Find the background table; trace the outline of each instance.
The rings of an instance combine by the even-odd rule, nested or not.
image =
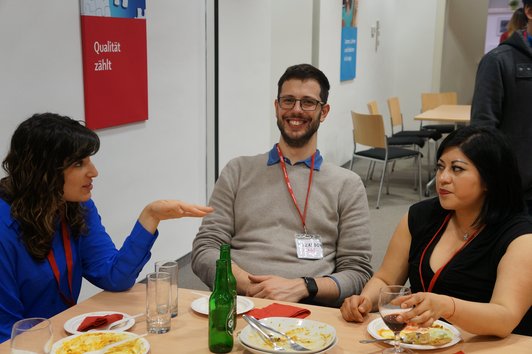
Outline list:
[[[179,303],[178,316],[172,319],[170,332],[163,334],[151,334],[146,337],[150,344],[152,354],[166,353],[170,354],[191,353],[195,354],[210,353],[208,349],[208,317],[193,311],[189,305],[199,297],[198,292],[187,289],[179,289]],[[101,292],[81,303],[55,316],[51,319],[53,326],[55,341],[68,335],[63,328],[63,324],[69,319],[80,314],[97,311],[116,311],[134,314],[144,311],[145,305],[145,284],[136,284],[131,290],[119,293]],[[367,324],[378,315],[373,313],[364,323],[348,323],[342,319],[339,309],[306,305],[297,305],[310,309],[311,313],[308,319],[324,322],[334,326],[337,332],[338,344],[327,352],[331,354],[350,353],[379,353],[389,345],[380,343],[364,344],[357,343],[360,339],[371,338],[366,329]],[[426,354],[445,353],[456,353],[462,350],[465,354],[476,353],[530,353],[532,346],[532,337],[512,335],[504,339],[482,336],[475,336],[462,331],[462,336],[464,340],[449,348],[427,351]],[[232,353],[248,353],[238,342],[236,334],[246,326],[245,322],[239,315],[235,337],[235,343]],[[144,318],[138,318],[136,323],[129,331],[139,334],[146,333],[146,323]],[[274,302],[270,300],[252,298],[256,307],[263,307]],[[9,341],[0,345],[0,353],[9,353]]]
[[[432,121],[436,121],[458,123],[467,123],[470,121],[471,107],[470,105],[442,105],[432,109],[428,110],[414,117],[415,120]]]

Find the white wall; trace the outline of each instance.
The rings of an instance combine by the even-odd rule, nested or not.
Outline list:
[[[462,0],[447,0],[447,13],[445,25],[445,33],[443,47],[442,64],[441,91],[455,91],[458,95],[458,103],[463,104],[470,104],[472,100],[474,89],[474,85],[478,64],[484,54],[484,40],[489,1],[485,0],[464,1]],[[470,14],[477,14],[475,17]]]
[[[219,96],[219,161],[220,171],[231,158],[240,155],[251,155],[261,152],[265,149],[257,150],[255,146],[269,146],[269,133],[270,127],[268,117],[271,103],[270,92],[270,30],[270,20],[271,6],[269,1],[230,0],[219,2],[219,24],[220,28],[219,45],[219,65],[221,69],[218,74],[220,83]]]
[[[419,113],[420,93],[423,88],[431,86],[434,49],[434,22],[437,1],[433,0],[363,0],[359,1],[357,60],[357,76],[353,81],[339,82],[341,14],[341,1],[321,1],[320,50],[319,66],[328,74],[332,84],[331,93],[331,113],[319,133],[319,146],[328,160],[340,165],[351,159],[353,148],[351,110],[367,114],[367,101],[376,100],[385,120],[385,128],[390,132],[388,111],[386,103],[387,97],[399,96],[406,127],[419,125],[413,121],[413,115]],[[380,28],[379,45],[375,51],[375,39],[371,37],[371,27],[375,27],[378,20]]]
[[[486,53],[498,46],[500,38],[500,22],[503,20],[510,20],[513,13],[509,8],[490,8],[488,11],[488,15],[486,27],[486,40],[484,50]]]
[[[271,103],[275,97],[277,80],[287,66],[303,62],[311,62],[325,72],[331,83],[330,100],[331,112],[319,131],[318,147],[328,161],[340,165],[350,160],[353,148],[350,110],[367,113],[367,101],[376,100],[384,117],[386,130],[390,133],[389,118],[386,99],[393,96],[399,97],[406,129],[418,129],[419,123],[412,118],[421,111],[421,93],[449,90],[458,91],[460,103],[469,103],[472,93],[476,68],[481,57],[488,0],[360,0],[358,19],[357,76],[353,81],[339,82],[341,23],[341,0],[262,0],[258,1],[224,0],[219,3],[223,10],[220,29],[220,75],[225,78],[220,80],[221,101],[228,100],[220,105],[220,164],[222,168],[231,157],[260,153],[268,150],[279,135]],[[371,30],[378,20],[380,27],[379,45],[375,51],[375,39],[371,37]],[[229,107],[230,98],[247,95],[253,98]],[[307,30],[310,23],[315,32],[311,39]],[[269,15],[272,23],[265,20]],[[269,126],[264,122],[270,118]]]
[[[101,175],[95,180],[93,196],[107,229],[119,247],[131,229],[143,206],[152,200],[160,198],[173,198],[201,204],[206,203],[205,64],[205,3],[201,1],[175,0],[147,1],[148,74],[149,80],[149,121],[97,131],[101,139],[101,150],[93,159]],[[0,4],[0,44],[2,51],[0,58],[0,156],[5,156],[12,132],[20,122],[35,112],[52,111],[79,119],[84,118],[79,13],[79,2],[58,0],[36,1],[2,0]],[[176,259],[189,252],[200,221],[196,219],[164,221],[159,228],[160,236],[152,252],[152,257],[141,276],[152,270],[154,261],[169,258]],[[94,292],[94,288],[84,283],[82,298]]]
[[[274,123],[273,101],[275,97],[277,80],[287,66],[303,62],[312,62],[312,50],[318,50],[317,62],[312,63],[325,72],[331,83],[330,100],[331,112],[320,128],[318,146],[327,160],[337,164],[342,164],[349,160],[353,151],[351,110],[367,113],[366,102],[377,99],[381,111],[388,123],[386,99],[393,95],[399,96],[405,118],[405,126],[417,126],[412,117],[420,110],[420,93],[431,88],[433,76],[435,26],[438,0],[360,0],[358,21],[357,76],[355,80],[340,82],[341,0],[310,1],[306,0],[263,0],[257,1],[225,0],[220,2],[221,13],[219,34],[220,38],[220,164],[222,168],[231,157],[260,153],[270,149],[273,143],[278,141],[279,132]],[[375,43],[370,34],[377,19],[381,27],[380,45],[375,52]],[[317,38],[311,38],[311,25],[319,28]],[[245,102],[232,103],[236,97],[249,97]],[[319,18],[319,23],[312,23],[313,16]],[[272,19],[271,23],[266,20],[270,15]]]

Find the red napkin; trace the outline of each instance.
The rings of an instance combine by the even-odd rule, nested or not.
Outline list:
[[[110,315],[96,316],[87,316],[81,323],[76,330],[82,332],[92,329],[95,329],[102,326],[110,324],[123,318],[123,314],[108,314]]]
[[[256,308],[249,311],[246,315],[252,316],[259,319],[270,317],[286,317],[299,318],[303,319],[310,315],[310,310],[303,308],[288,305],[273,303],[263,308]]]

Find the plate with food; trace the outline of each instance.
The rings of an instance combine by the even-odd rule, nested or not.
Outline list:
[[[85,313],[74,317],[70,319],[65,322],[64,327],[65,331],[71,334],[83,333],[87,331],[78,331],[79,327],[84,320],[89,317],[97,317],[101,316],[118,315],[115,320],[121,320],[119,319],[131,317],[129,314],[121,312],[113,311],[101,311],[95,312]],[[130,318],[124,325],[119,327],[114,331],[125,331],[131,328],[135,323],[135,318]],[[94,329],[98,331],[101,331],[108,327],[111,324],[106,322],[99,328]]]
[[[251,347],[242,342],[242,340],[238,337],[240,344],[248,351],[252,353],[259,354],[264,354],[277,353],[279,352],[261,350]],[[337,338],[335,338],[333,342],[327,347],[320,351],[303,352],[303,353],[322,354],[323,354],[332,349],[337,343]]]
[[[336,343],[336,332],[334,328],[326,323],[304,319],[281,317],[270,317],[259,320],[266,325],[284,333],[297,343],[309,349],[306,353],[312,353],[317,354],[329,349]],[[238,337],[243,346],[253,348],[254,351],[260,353],[277,353],[273,349],[271,343],[264,341],[261,337],[253,328],[248,325],[239,333]],[[277,344],[285,348],[284,353],[299,353],[290,348],[287,339],[274,334],[275,338]]]
[[[203,296],[191,302],[191,308],[195,311],[202,314],[208,315],[209,311],[209,296]],[[245,313],[249,311],[254,308],[254,303],[250,299],[241,296],[237,296],[237,314],[241,314]]]
[[[116,343],[123,340],[131,338],[132,340],[108,349],[105,353],[132,353],[145,354],[149,352],[150,346],[148,341],[144,338],[136,334],[129,332],[105,331],[91,331],[93,332],[80,333],[66,337],[54,343],[51,350],[51,354],[75,354],[98,350],[110,344]]]
[[[413,325],[408,325],[400,332],[401,342],[401,346],[412,349],[423,350],[439,349],[449,347],[458,343],[461,339],[460,332],[453,326],[443,321],[436,320],[431,327],[423,328]],[[394,340],[394,334],[385,324],[380,317],[370,322],[367,327],[368,334],[377,339],[387,339]]]

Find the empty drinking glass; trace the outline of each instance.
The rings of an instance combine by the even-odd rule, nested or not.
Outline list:
[[[171,321],[170,298],[170,291],[171,279],[169,273],[161,272],[147,274],[146,297],[146,314],[147,328],[149,333],[167,333],[170,329]]]
[[[171,311],[171,316],[176,317],[178,313],[178,263],[174,261],[161,261],[155,263],[155,272],[165,272],[170,274],[171,280],[171,297],[170,301]]]
[[[28,318],[17,321],[12,327],[11,342],[11,354],[48,354],[51,350],[53,339],[53,334],[51,322],[45,318]]]

